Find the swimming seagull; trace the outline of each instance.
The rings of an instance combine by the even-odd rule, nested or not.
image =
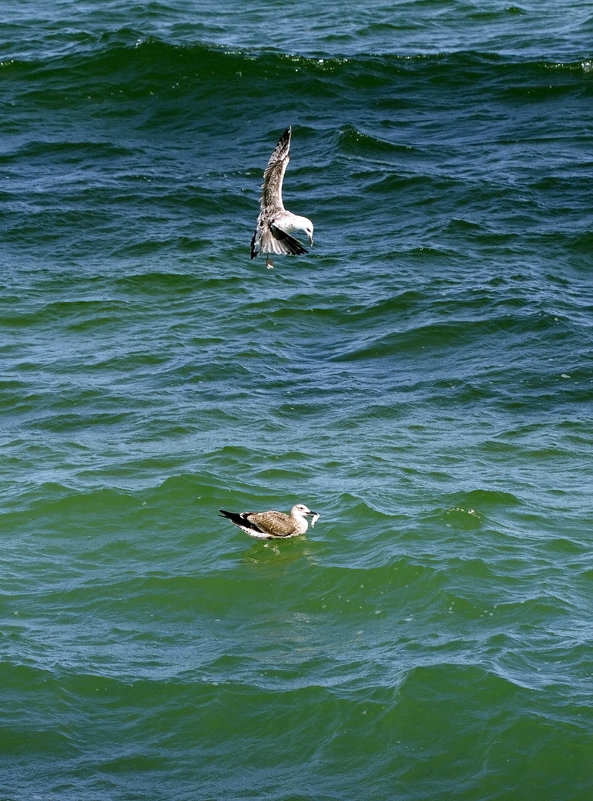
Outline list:
[[[266,255],[266,265],[268,269],[273,268],[272,254],[302,255],[308,252],[291,233],[296,230],[303,230],[307,235],[312,246],[313,244],[313,224],[308,218],[293,214],[284,208],[282,197],[282,187],[284,175],[289,161],[289,155],[291,135],[291,127],[288,127],[281,136],[272,154],[265,170],[260,203],[261,210],[257,220],[256,227],[251,242],[251,259],[255,258],[260,251]]]
[[[237,513],[220,510],[221,515],[227,518],[242,530],[253,537],[263,539],[288,538],[303,534],[308,530],[307,516],[311,516],[311,528],[319,518],[319,514],[312,511],[304,504],[295,504],[289,514],[277,511],[251,512]]]

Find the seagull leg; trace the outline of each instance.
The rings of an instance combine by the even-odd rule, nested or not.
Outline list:
[[[266,265],[267,269],[272,269],[274,265],[273,266],[273,261],[270,255],[268,254],[266,258]]]

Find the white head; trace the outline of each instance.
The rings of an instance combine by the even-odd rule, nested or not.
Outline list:
[[[294,218],[292,222],[294,229],[299,229],[304,231],[308,237],[311,246],[313,244],[313,234],[314,228],[313,224],[311,220],[305,217],[297,215],[293,215]]]
[[[297,504],[291,508],[291,515],[295,517],[305,518],[311,515],[312,519],[311,524],[313,526],[315,522],[319,517],[317,513],[309,509],[306,505],[302,504]]]

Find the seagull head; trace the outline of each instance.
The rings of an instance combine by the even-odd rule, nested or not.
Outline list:
[[[313,246],[314,243],[313,234],[314,227],[312,222],[308,218],[303,218],[306,224],[303,227],[303,229],[307,235],[309,240],[310,245]]]
[[[305,217],[297,215],[292,215],[291,226],[291,230],[303,230],[308,237],[310,245],[313,245],[313,234],[314,228],[313,224],[311,220]]]
[[[297,504],[291,508],[291,512],[292,516],[305,517],[311,516],[312,520],[311,522],[311,526],[314,526],[314,524],[319,517],[319,514],[309,509],[306,505],[302,504]]]

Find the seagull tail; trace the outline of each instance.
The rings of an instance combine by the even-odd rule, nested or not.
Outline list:
[[[245,531],[249,531],[260,532],[260,529],[249,520],[247,518],[250,513],[235,513],[220,509],[219,511],[222,516],[228,519],[233,523]]]
[[[240,514],[220,509],[219,511],[222,516],[229,519],[234,523],[238,525],[241,524],[245,524]]]

